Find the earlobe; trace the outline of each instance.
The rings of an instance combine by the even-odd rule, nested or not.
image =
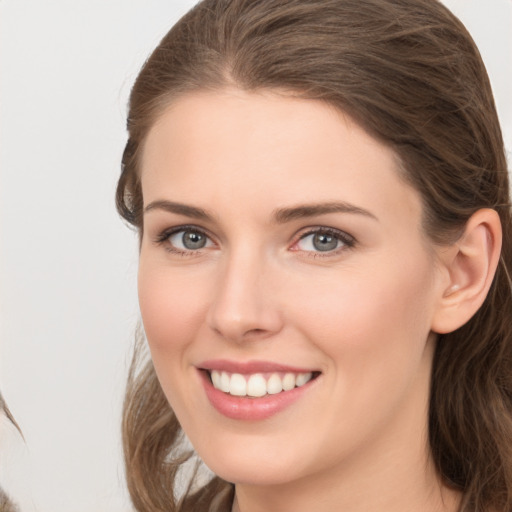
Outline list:
[[[448,277],[447,282],[443,282],[439,300],[432,323],[432,331],[441,334],[452,332],[466,323],[478,310],[484,302],[492,282],[500,257],[502,234],[500,219],[496,211],[491,209],[481,209],[474,213],[468,221],[461,237],[451,246],[443,251],[440,259]]]

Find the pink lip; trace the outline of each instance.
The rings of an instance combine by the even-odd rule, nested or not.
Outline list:
[[[312,370],[301,369],[268,362],[254,361],[246,363],[241,363],[223,360],[214,361],[206,361],[198,366],[199,372],[207,397],[214,408],[223,415],[231,419],[250,421],[257,421],[269,418],[285,409],[301,398],[315,384],[317,379],[313,379],[303,386],[272,395],[267,395],[257,398],[232,396],[213,387],[208,374],[205,370],[214,370],[245,374],[253,373],[282,372],[305,373]]]
[[[250,374],[255,373],[283,372],[298,373],[306,373],[315,371],[309,368],[301,368],[265,361],[258,361],[238,362],[220,359],[218,360],[208,360],[196,365],[199,369],[223,371],[230,373]]]

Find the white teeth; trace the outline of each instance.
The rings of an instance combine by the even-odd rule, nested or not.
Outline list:
[[[267,392],[267,387],[265,378],[260,374],[255,374],[250,376],[249,380],[247,382],[247,396],[258,397],[264,396]]]
[[[303,373],[296,376],[296,386],[298,387],[302,386],[308,382],[312,378],[312,374],[310,373]]]
[[[264,375],[257,373],[249,376],[236,373],[230,374],[227,372],[215,370],[210,372],[213,387],[234,396],[240,396],[261,397],[267,394],[277,394],[283,391],[288,391],[304,385],[311,380],[313,376],[312,372],[302,373],[296,374],[289,372],[285,374],[274,373],[269,376],[267,381]]]
[[[236,374],[232,374],[230,381],[230,389],[229,394],[236,396],[247,396],[247,382],[243,376],[243,375],[234,373]]]
[[[214,369],[211,373],[211,377],[214,387],[218,389],[221,389],[221,375],[219,371],[215,370]]]
[[[282,383],[283,390],[287,391],[292,389],[295,387],[296,383],[295,379],[295,375],[291,373],[287,373],[284,377]]]
[[[281,379],[278,374],[272,374],[267,382],[267,393],[270,394],[275,394],[279,393],[283,390],[282,383]]]
[[[224,392],[229,393],[230,391],[230,379],[229,375],[225,372],[221,373],[220,385],[219,389],[220,389]]]

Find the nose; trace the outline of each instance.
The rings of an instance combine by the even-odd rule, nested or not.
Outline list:
[[[217,334],[232,342],[241,343],[251,340],[265,339],[279,332],[282,328],[282,315],[276,299],[276,286],[270,266],[262,257],[254,253],[248,255],[248,251],[240,251],[225,260],[217,278],[215,288],[207,317],[208,324]]]

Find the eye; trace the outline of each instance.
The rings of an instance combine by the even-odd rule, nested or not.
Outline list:
[[[213,242],[203,231],[193,227],[182,227],[162,233],[157,239],[157,243],[165,243],[169,251],[182,254],[198,251],[215,245]]]
[[[353,247],[355,242],[354,238],[347,234],[341,231],[335,230],[331,228],[319,228],[302,235],[292,249],[307,252],[318,252],[323,253],[334,252],[340,249]]]

